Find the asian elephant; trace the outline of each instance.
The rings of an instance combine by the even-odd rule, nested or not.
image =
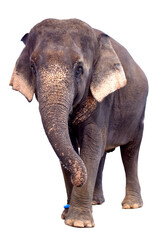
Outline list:
[[[21,92],[31,103],[34,93],[39,103],[39,109],[45,131],[48,138],[61,163],[68,197],[69,209],[64,210],[62,217],[67,225],[78,227],[94,227],[94,221],[92,215],[92,204],[101,204],[104,200],[102,185],[102,173],[104,165],[106,153],[112,151],[119,145],[126,175],[126,195],[122,203],[122,207],[126,209],[133,208],[138,208],[142,206],[142,201],[137,173],[138,156],[143,132],[143,125],[148,86],[146,76],[130,55],[126,49],[113,39],[104,33],[91,27],[87,24],[80,20],[74,19],[65,20],[47,19],[34,26],[29,33],[22,38],[25,46],[15,65],[10,84],[14,90]]]

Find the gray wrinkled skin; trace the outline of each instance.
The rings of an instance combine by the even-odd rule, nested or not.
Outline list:
[[[25,46],[16,63],[12,76],[10,84],[14,89],[22,93],[30,103],[35,93],[38,103],[44,129],[49,141],[61,162],[67,194],[67,201],[71,208],[63,210],[62,217],[67,225],[78,227],[94,227],[94,222],[92,214],[92,204],[102,204],[104,200],[102,185],[102,174],[105,161],[106,153],[114,151],[115,147],[120,147],[122,159],[126,175],[126,195],[122,203],[122,207],[126,209],[142,207],[143,204],[137,171],[138,161],[138,156],[143,133],[144,117],[147,94],[148,94],[148,85],[146,77],[143,72],[130,55],[126,49],[113,39],[99,30],[94,29],[87,24],[77,19],[61,20],[51,19],[47,19],[34,26],[29,33],[22,38]]]

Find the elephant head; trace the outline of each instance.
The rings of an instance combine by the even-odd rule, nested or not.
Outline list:
[[[92,94],[94,101],[100,102],[111,93],[126,85],[126,78],[122,66],[118,57],[112,46],[109,37],[103,33],[95,30],[85,23],[79,20],[74,19],[68,20],[64,20],[46,19],[31,29],[30,33],[26,34],[22,39],[25,45],[23,50],[15,65],[10,84],[14,90],[18,90],[31,102],[34,94],[34,92],[39,103],[39,107],[42,120],[46,134],[62,165],[70,171],[72,184],[76,186],[81,186],[85,183],[87,176],[86,168],[81,158],[74,150],[70,139],[68,127],[68,120],[70,112],[86,100],[89,93]]]

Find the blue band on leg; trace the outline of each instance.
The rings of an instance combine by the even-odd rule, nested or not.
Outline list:
[[[69,209],[70,205],[71,204],[68,204],[64,206],[65,209]]]

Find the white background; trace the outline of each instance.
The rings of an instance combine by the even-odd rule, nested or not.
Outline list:
[[[136,0],[132,1],[126,0],[109,0],[86,1],[67,0],[23,1],[18,0],[10,1],[6,0],[1,2],[0,11],[0,55],[1,82],[0,99],[0,192],[0,240],[25,240],[60,239],[64,237],[68,239],[95,239],[100,238],[111,239],[146,239],[160,239],[159,224],[160,206],[160,156],[159,152],[160,120],[159,108],[160,84],[160,41],[159,28],[160,20],[158,0]],[[104,192],[106,201],[103,205],[93,207],[93,213],[96,226],[91,229],[79,229],[66,226],[60,216],[66,201],[66,196],[60,164],[49,143],[43,129],[38,109],[38,104],[35,99],[29,104],[21,94],[12,90],[8,85],[16,60],[24,46],[20,39],[27,32],[37,23],[46,18],[78,18],[86,22],[95,28],[102,30],[125,46],[147,75],[150,87],[145,122],[145,130],[139,158],[139,175],[144,203],[144,207],[137,210],[122,210],[121,205],[125,192],[125,180],[123,167],[118,149],[107,156],[104,173]]]

